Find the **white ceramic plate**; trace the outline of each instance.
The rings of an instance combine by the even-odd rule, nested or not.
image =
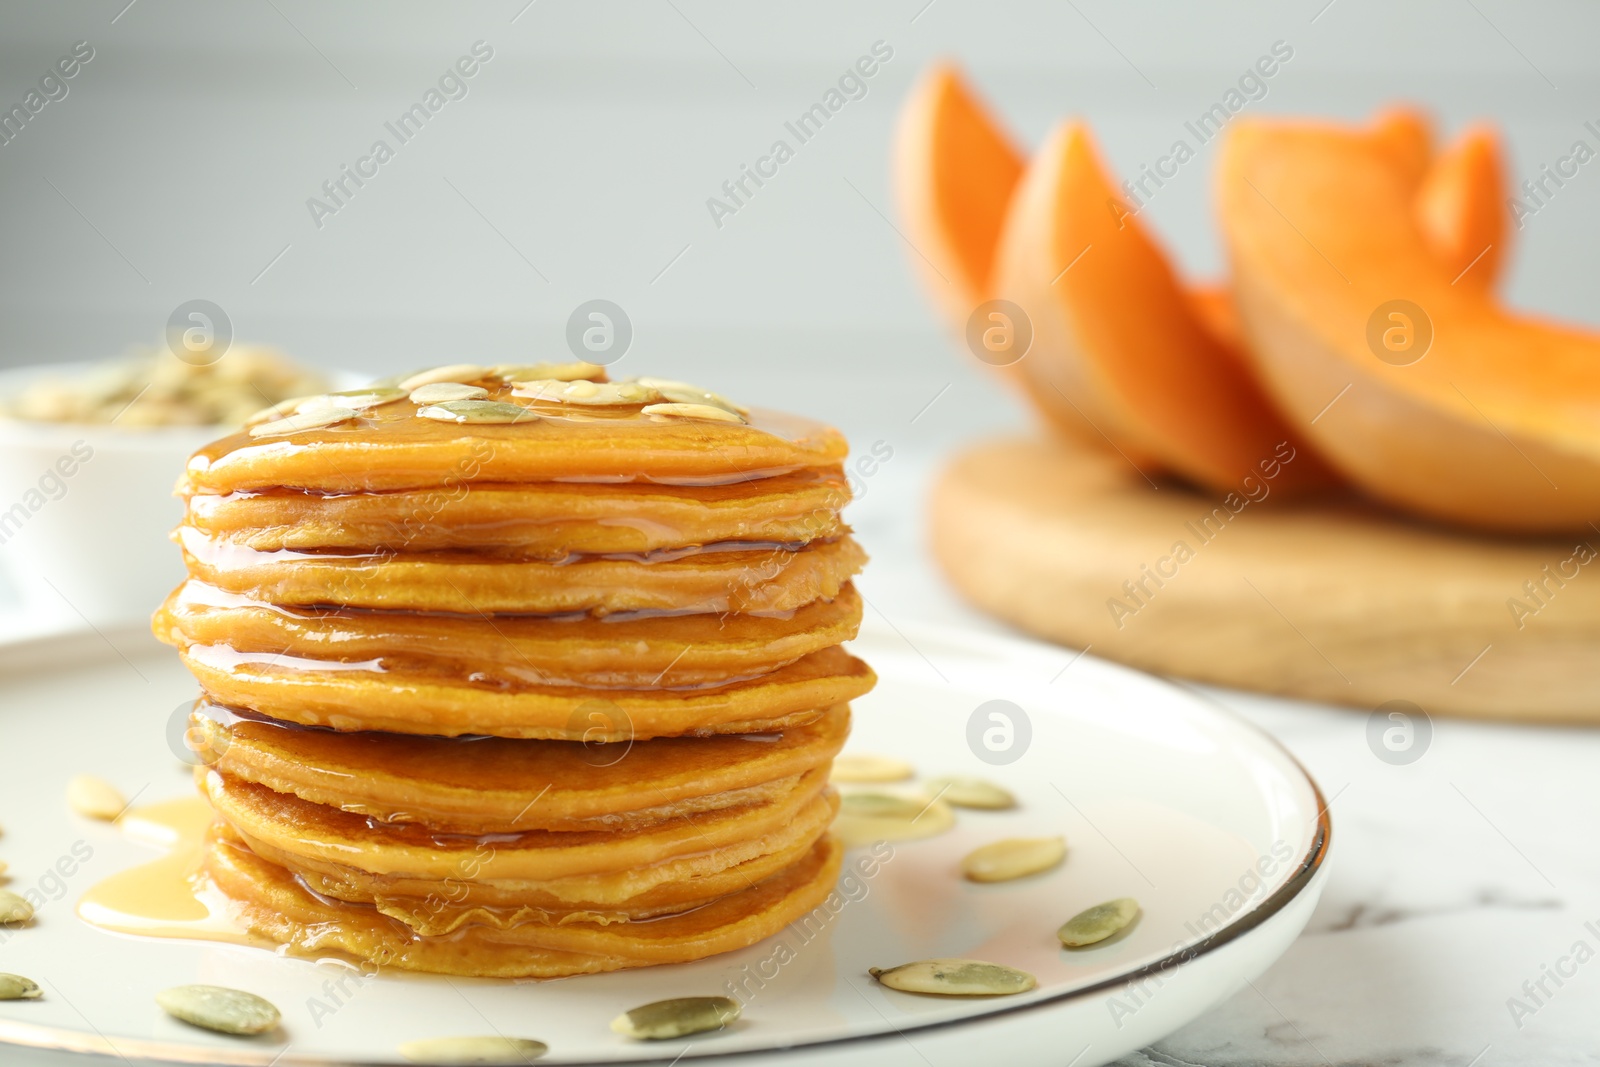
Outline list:
[[[1284,951],[1309,918],[1323,883],[1331,830],[1322,797],[1300,766],[1269,737],[1192,693],[1146,675],[1046,646],[951,631],[869,629],[854,648],[881,673],[880,687],[859,705],[850,750],[898,755],[926,774],[977,774],[1008,786],[1022,801],[1013,812],[961,811],[955,830],[927,841],[900,843],[872,875],[846,878],[830,912],[749,949],[698,963],[560,981],[515,983],[396,974],[356,983],[347,965],[284,958],[262,949],[114,936],[80,922],[73,904],[98,879],[154,856],[150,849],[68,811],[62,797],[68,776],[85,771],[111,779],[143,803],[181,795],[192,788],[171,747],[173,714],[195,688],[170,651],[134,635],[55,638],[0,651],[0,854],[10,866],[8,887],[45,900],[31,927],[0,931],[0,969],[34,977],[46,990],[41,1001],[0,1002],[0,1042],[170,1061],[239,1064],[397,1063],[396,1044],[413,1038],[490,1034],[539,1038],[551,1047],[545,1063],[667,1063],[705,1058],[724,1064],[987,1064],[1093,1067],[1157,1040],[1243,987]],[[866,970],[933,956],[971,956],[1016,966],[1038,975],[1038,990],[1010,998],[948,999],[902,994],[877,985]],[[258,1039],[226,1039],[167,1019],[151,1001],[156,990],[193,981],[243,988],[266,996],[284,1011],[281,1031]],[[724,993],[740,984],[745,1017],[727,1032],[650,1045],[625,1042],[607,1029],[619,1011],[667,996]],[[967,850],[1000,836],[1065,834],[1070,851],[1063,867],[1029,880],[990,886],[962,882],[956,867]],[[1121,895],[1138,898],[1144,912],[1130,931],[1102,945],[1070,953],[1058,946],[1055,927],[1081,908]],[[992,711],[1010,716],[1011,751],[993,754],[1008,732]],[[847,872],[866,854],[849,854]]]

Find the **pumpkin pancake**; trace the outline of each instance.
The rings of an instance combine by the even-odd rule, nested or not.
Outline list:
[[[591,612],[598,615],[638,611],[679,613],[788,612],[818,599],[835,597],[867,559],[850,536],[796,546],[731,542],[636,556],[580,556],[569,562],[506,560],[463,552],[340,555],[282,551],[267,553],[212,539],[187,526],[177,531],[191,576],[221,589],[284,605],[321,605],[466,614]]]
[[[545,684],[608,688],[684,687],[720,684],[764,675],[804,656],[855,638],[863,606],[853,587],[847,584],[834,599],[815,601],[783,616],[689,614],[672,618],[472,616],[280,607],[191,580],[178,588],[157,613],[153,625],[158,637],[175,646],[225,644],[239,652],[289,654],[347,661],[376,661],[380,667],[412,661],[510,685]]]
[[[833,889],[842,857],[842,848],[831,838],[823,838],[801,861],[760,882],[687,913],[647,922],[603,925],[523,923],[506,930],[483,924],[465,926],[444,937],[427,937],[369,905],[342,903],[317,897],[301,885],[290,872],[221,839],[213,838],[206,851],[205,868],[215,883],[235,904],[237,917],[255,933],[286,945],[291,952],[307,956],[341,951],[386,967],[470,976],[551,978],[699,959],[753,945],[818,907]]]
[[[426,882],[347,869],[336,875],[296,868],[282,857],[267,857],[290,870],[314,893],[337,900],[370,904],[425,935],[448,933],[470,923],[506,927],[529,921],[551,924],[643,921],[700,907],[708,901],[749,887],[801,860],[815,845],[819,832],[826,828],[826,820],[818,824],[816,833],[796,835],[788,846],[771,841],[745,843],[736,851],[754,854],[760,847],[771,849],[742,862],[735,860],[723,869],[678,880],[663,880],[624,899],[586,900],[581,883],[490,883],[461,880]],[[661,873],[687,872],[691,865],[680,860]],[[218,828],[231,834],[223,823]]]
[[[643,886],[658,884],[664,877],[655,869],[674,861],[689,861],[698,872],[714,872],[750,856],[736,856],[736,847],[803,831],[820,814],[825,825],[836,802],[828,786],[825,771],[811,770],[801,788],[772,802],[673,820],[637,831],[536,831],[489,835],[445,834],[417,824],[386,824],[207,770],[196,775],[211,806],[255,851],[288,857],[296,867],[336,874],[345,868],[434,882],[461,880],[541,883],[584,882],[586,890],[624,900]]]
[[[517,397],[509,387],[486,382],[491,400],[516,404],[541,417],[508,424],[459,424],[418,417],[422,406],[406,400],[368,409],[341,423],[268,437],[236,432],[204,447],[191,457],[178,487],[182,495],[294,488],[333,494],[456,487],[475,483],[518,483],[558,481],[645,482],[696,485],[738,482],[812,468],[836,468],[847,455],[847,444],[838,430],[810,420],[775,412],[752,411],[747,423],[641,416],[641,405],[584,408]]]
[[[222,774],[358,815],[393,823],[421,823],[435,830],[469,834],[506,833],[527,830],[633,830],[683,816],[766,801],[795,791],[804,773],[826,765],[843,745],[850,727],[849,707],[836,705],[814,721],[777,734],[671,738],[607,745],[484,737],[453,739],[384,733],[340,733],[239,716],[203,702],[190,718],[201,739],[196,750],[217,754],[211,766]]]
[[[845,532],[838,512],[850,494],[840,468],[821,468],[775,477],[708,486],[578,483],[476,484],[459,488],[329,495],[287,489],[188,497],[185,523],[210,537],[259,550],[371,549],[412,552],[464,548],[513,557],[559,559],[574,553],[648,552],[663,548],[731,541],[791,543],[831,538]]]
[[[830,893],[843,847],[828,832],[840,803],[827,778],[851,724],[848,702],[872,689],[874,673],[842,648],[859,627],[863,603],[850,581],[866,561],[839,512],[850,496],[842,435],[813,421],[749,409],[695,386],[649,378],[610,384],[599,366],[568,364],[520,368],[440,367],[360,390],[284,402],[193,455],[177,488],[187,507],[176,535],[190,575],[152,620],[204,689],[189,719],[195,748],[209,757],[195,777],[215,816],[202,853],[206,872],[247,928],[307,956],[341,952],[384,966],[483,977],[558,977],[703,958],[749,945],[810,914]]]
[[[462,924],[473,910],[483,910],[501,922],[614,922],[678,913],[745,887],[797,860],[826,831],[839,803],[832,791],[813,797],[791,821],[764,834],[635,869],[549,879],[483,879],[474,874],[495,852],[494,844],[480,842],[456,857],[460,872],[441,879],[404,874],[381,874],[292,852],[230,824],[227,830],[256,854],[293,872],[318,893],[358,903],[384,901],[385,911],[433,931]]]
[[[179,656],[215,702],[287,722],[346,731],[385,731],[453,737],[477,733],[502,737],[607,742],[691,735],[770,732],[817,719],[826,709],[868,693],[877,679],[865,664],[837,647],[825,649],[757,678],[723,686],[686,689],[596,690],[557,686],[479,687],[452,675],[384,671],[367,662],[347,663],[290,656],[239,653],[223,645],[181,647]]]

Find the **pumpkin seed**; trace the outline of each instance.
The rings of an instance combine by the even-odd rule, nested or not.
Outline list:
[[[723,1029],[739,1018],[742,1010],[740,1003],[726,997],[685,997],[652,1002],[624,1013],[612,1021],[611,1029],[618,1034],[638,1040],[666,1040],[703,1032]]]
[[[1133,898],[1119,898],[1086,909],[1074,916],[1059,928],[1057,935],[1063,946],[1071,948],[1081,947],[1101,942],[1119,932],[1133,922],[1140,910],[1139,904]]]
[[[20,895],[8,890],[0,889],[0,925],[25,923],[33,918],[34,912],[33,905]]]
[[[489,391],[485,388],[454,382],[439,382],[421,386],[409,393],[409,398],[414,404],[423,405],[454,401],[481,399],[489,395]]]
[[[831,777],[833,781],[849,783],[884,783],[902,781],[911,778],[915,772],[912,766],[898,759],[870,754],[845,754],[835,757],[832,766]]]
[[[406,398],[408,393],[400,389],[367,387],[359,389],[329,393],[303,398],[293,410],[297,413],[303,413],[330,408],[343,408],[360,411],[389,404]]]
[[[468,383],[485,379],[491,376],[490,369],[474,364],[454,364],[433,368],[415,373],[399,381],[395,387],[408,393],[422,386],[435,383],[458,382]]]
[[[7,973],[0,973],[0,1001],[26,999],[37,999],[41,997],[41,989],[36,983],[29,979],[19,975]]]
[[[676,418],[737,423],[744,424],[746,419],[736,412],[721,407],[695,403],[657,403],[648,405],[642,410],[645,415],[660,418]]]
[[[908,841],[936,836],[954,826],[955,817],[951,808],[942,802],[924,797],[871,792],[847,792],[841,798],[841,807],[833,828],[836,835],[848,849],[881,841]]]
[[[415,1039],[400,1045],[398,1049],[401,1056],[410,1062],[453,1067],[457,1065],[511,1065],[524,1064],[544,1055],[548,1050],[548,1045],[537,1040],[496,1036]]]
[[[881,819],[916,819],[927,809],[929,802],[927,798],[898,796],[893,794],[866,792],[849,792],[841,797],[840,815]]]
[[[925,782],[927,790],[953,806],[984,810],[1005,810],[1016,806],[1015,797],[1008,791],[983,779],[963,777],[940,777]]]
[[[419,408],[417,415],[424,418],[461,424],[504,424],[536,421],[541,417],[529,409],[514,404],[483,400],[458,400]]]
[[[502,364],[491,368],[491,374],[495,377],[506,381],[517,382],[539,380],[569,381],[598,378],[605,373],[605,368],[600,365],[580,361],[564,363]]]
[[[1043,872],[1059,865],[1065,857],[1066,849],[1064,839],[1058,836],[1041,838],[1012,838],[999,841],[975,849],[963,859],[961,866],[964,876],[971,881],[988,883],[1007,881]]]
[[[748,415],[749,409],[721,395],[693,384],[674,380],[650,377],[637,377],[630,380],[644,386],[656,389],[669,401],[684,403],[707,404],[719,407],[741,415]]]
[[[268,1032],[279,1024],[281,1017],[279,1010],[269,1001],[245,991],[210,985],[196,984],[169,988],[155,995],[156,1002],[165,1012],[179,1020],[201,1028],[221,1033],[237,1035],[253,1035]]]
[[[951,996],[988,996],[1017,994],[1034,989],[1037,983],[1033,975],[1007,966],[970,959],[931,959],[906,964],[890,969],[871,968],[868,972],[882,984],[901,991]]]
[[[80,774],[69,780],[67,787],[67,801],[72,810],[86,817],[107,821],[115,820],[126,807],[126,800],[117,788],[104,780],[93,776]]]
[[[586,380],[562,381],[551,379],[537,379],[512,383],[513,395],[548,402],[593,406],[606,406],[646,404],[661,399],[661,393],[632,382],[597,382]]]
[[[357,412],[349,408],[339,407],[313,407],[270,422],[259,423],[250,427],[248,433],[253,437],[285,435],[328,427],[356,417]]]
[[[314,399],[314,396],[302,396],[286,399],[259,410],[245,419],[242,425],[247,428],[265,422],[277,420],[295,412],[299,406],[307,401]]]
[[[419,371],[398,373],[377,378],[368,383],[368,388],[399,388],[401,382],[423,372]]]

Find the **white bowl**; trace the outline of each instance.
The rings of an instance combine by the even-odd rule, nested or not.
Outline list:
[[[182,516],[182,505],[171,494],[190,454],[230,430],[221,426],[138,428],[101,424],[37,422],[0,417],[0,563],[24,609],[43,626],[55,620],[70,624],[79,619],[94,626],[119,625],[147,617],[184,577],[183,559],[168,535]],[[91,368],[87,362],[29,366],[0,371],[0,395],[10,394],[45,376],[70,378]],[[328,376],[338,382],[352,376],[336,372]]]

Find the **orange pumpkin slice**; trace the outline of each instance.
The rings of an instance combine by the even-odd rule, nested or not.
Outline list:
[[[996,258],[995,293],[1018,304],[1032,320],[1033,349],[1017,366],[1033,400],[1056,426],[1092,445],[1113,446],[1138,466],[1168,468],[1214,490],[1237,490],[1246,477],[1272,478],[1274,490],[1326,484],[1329,475],[1273,410],[1240,358],[1226,350],[1226,305],[1205,317],[1105,173],[1086,127],[1076,122],[1061,125],[1041,150],[1014,195]]]
[[[1457,275],[1434,253],[1418,221],[1417,202],[1407,174],[1373,132],[1336,125],[1242,120],[1233,130],[1221,156],[1220,213],[1234,271],[1235,297],[1261,379],[1280,406],[1309,431],[1319,451],[1356,484],[1393,504],[1438,518],[1498,531],[1584,530],[1600,513],[1600,338],[1595,332],[1516,314],[1500,307],[1482,287],[1452,284]]]
[[[1394,155],[1395,162],[1413,188],[1421,187],[1427,176],[1434,157],[1432,123],[1426,112],[1408,105],[1396,105],[1382,110],[1373,119],[1373,136],[1385,145]]]
[[[957,335],[964,335],[972,311],[988,297],[991,267],[1007,205],[1024,168],[1024,159],[952,65],[936,65],[926,73],[902,108],[893,155],[894,182],[901,215],[914,252],[910,257],[945,318]]]
[[[1508,214],[1504,206],[1508,196],[1502,145],[1494,129],[1480,124],[1465,131],[1453,145],[1437,157],[1419,189],[1415,206],[1417,223],[1427,241],[1455,279],[1454,284],[1483,291],[1492,288],[1500,275],[1509,243]]]

